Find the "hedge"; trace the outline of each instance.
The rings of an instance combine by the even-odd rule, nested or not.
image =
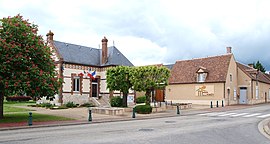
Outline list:
[[[32,97],[28,96],[9,96],[11,97],[6,97],[6,100],[9,101],[27,101],[32,100]]]
[[[150,114],[152,111],[152,107],[149,105],[138,105],[135,107],[135,111],[140,114]]]
[[[146,96],[141,96],[136,98],[136,102],[137,104],[141,103],[145,103],[146,99]]]
[[[122,107],[123,105],[123,99],[119,96],[114,96],[116,97],[113,97],[110,99],[110,103],[112,107]]]

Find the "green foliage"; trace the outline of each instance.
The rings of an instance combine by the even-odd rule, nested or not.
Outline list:
[[[81,107],[94,107],[96,106],[92,103],[85,103],[81,105],[79,106]]]
[[[69,103],[65,104],[66,107],[71,108],[77,107],[77,105],[72,102],[67,102]]]
[[[149,105],[137,105],[135,108],[136,112],[140,114],[150,114],[152,111],[152,107]]]
[[[260,70],[262,72],[266,72],[265,68],[258,60],[255,65],[253,62],[253,67],[256,69]]]
[[[53,106],[52,104],[48,103],[44,103],[40,104],[41,107],[50,108],[54,107]]]
[[[137,91],[145,91],[146,93],[146,104],[150,104],[150,97],[151,91],[155,89],[162,89],[166,86],[168,85],[168,81],[170,74],[170,72],[168,68],[161,66],[162,67],[156,66],[140,66],[142,67],[137,67],[133,68],[130,79],[133,86],[133,89]]]
[[[146,99],[146,96],[141,96],[136,98],[136,102],[137,104],[141,103],[145,103]]]
[[[0,30],[0,66],[1,64],[0,73],[0,88],[3,87],[2,91],[4,95],[8,95],[25,93],[29,96],[35,97],[40,96],[52,96],[57,93],[57,91],[61,83],[56,76],[54,61],[51,58],[51,52],[49,47],[45,43],[41,36],[37,34],[38,26],[34,24],[29,23],[28,20],[24,20],[21,15],[17,15],[17,16],[0,19],[0,23],[2,23],[2,27]]]
[[[106,76],[107,84],[107,88],[111,91],[117,90],[123,93],[123,106],[127,107],[127,96],[129,92],[129,90],[132,86],[131,82],[130,82],[131,68],[126,66],[116,66],[118,67],[114,67],[107,70]]]
[[[121,97],[119,96],[115,96],[117,97],[113,97],[110,99],[110,103],[112,107],[123,107],[123,101]]]

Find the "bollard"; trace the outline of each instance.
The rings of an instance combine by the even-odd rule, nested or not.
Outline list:
[[[134,106],[132,114],[132,118],[133,118],[137,117],[135,115],[135,108]]]
[[[180,112],[179,105],[177,105],[177,114],[180,115]]]
[[[210,107],[211,108],[213,108],[213,104],[211,100]]]
[[[28,122],[28,126],[32,126],[32,112],[29,112]]]
[[[92,120],[92,112],[90,107],[89,110],[89,114],[88,121],[91,122]]]
[[[162,104],[161,103],[160,101],[160,108]]]
[[[224,107],[224,103],[222,99],[222,107]]]
[[[217,104],[216,107],[219,107],[218,102],[217,100]]]

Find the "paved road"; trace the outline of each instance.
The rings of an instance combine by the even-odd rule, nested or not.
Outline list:
[[[67,144],[72,143],[89,144],[91,143],[100,144],[104,143],[115,144],[121,143],[126,144],[146,144],[150,143],[159,144],[169,143],[186,144],[242,144],[240,143],[249,144],[270,144],[270,140],[264,137],[258,130],[258,123],[270,114],[270,106],[266,105],[262,105],[262,106],[239,110],[221,113],[209,113],[192,115],[157,119],[116,122],[95,124],[91,124],[72,126],[53,127],[2,131],[0,133],[0,143],[10,143],[14,144],[18,143],[23,144],[36,143],[40,144],[47,143]]]

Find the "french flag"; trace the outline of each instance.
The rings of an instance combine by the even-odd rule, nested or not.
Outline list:
[[[96,77],[96,71],[92,71],[94,72],[88,72],[87,76],[88,76],[92,79],[94,80]]]

